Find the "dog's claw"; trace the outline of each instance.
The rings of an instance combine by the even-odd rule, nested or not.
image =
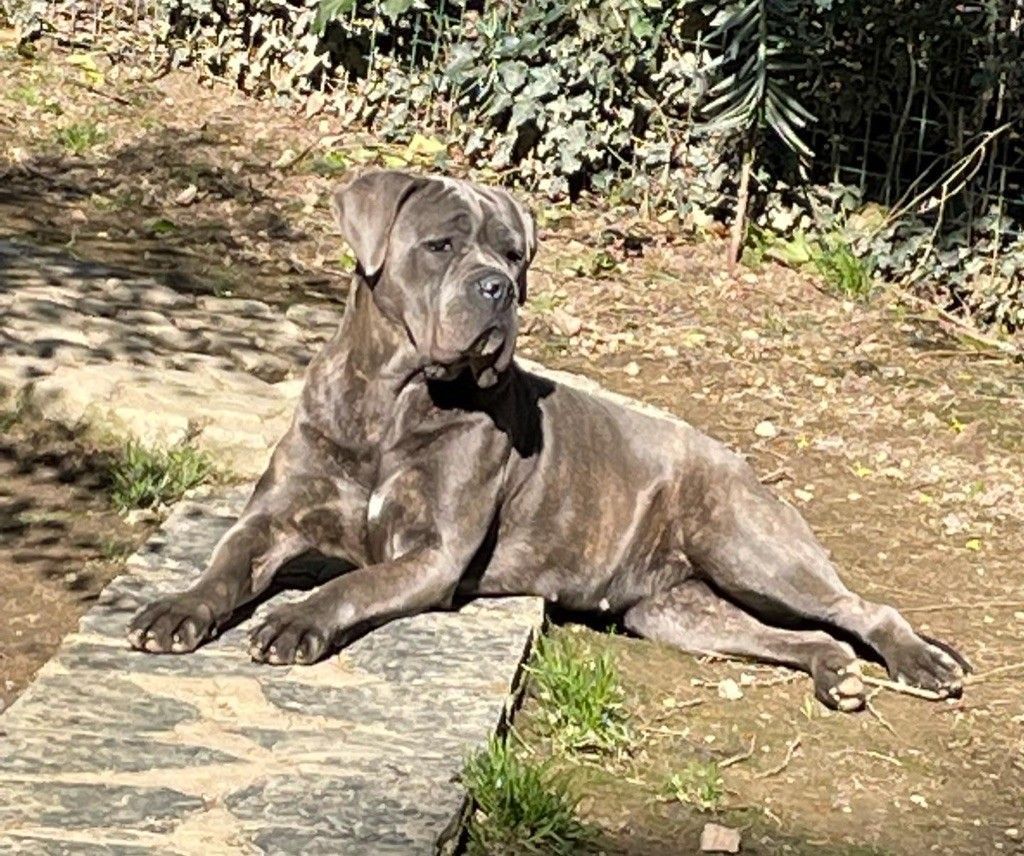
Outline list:
[[[254,661],[273,665],[312,664],[321,658],[328,649],[327,635],[320,627],[317,621],[301,612],[283,608],[272,614],[252,632],[250,639],[250,655]]]
[[[136,649],[152,653],[186,653],[192,651],[216,632],[216,621],[213,608],[200,596],[190,591],[158,600],[141,609],[130,621],[127,633],[129,644]]]

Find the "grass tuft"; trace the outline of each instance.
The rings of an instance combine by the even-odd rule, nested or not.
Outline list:
[[[821,275],[831,287],[841,295],[851,298],[865,298],[870,294],[872,283],[870,272],[866,264],[854,254],[848,243],[840,240],[823,239],[820,247],[813,256],[813,263]]]
[[[697,808],[702,811],[712,811],[720,807],[725,795],[724,785],[717,763],[691,761],[683,771],[672,775],[664,787],[664,796]]]
[[[555,637],[541,636],[526,671],[532,677],[549,735],[566,750],[574,752],[608,753],[624,747],[631,739],[619,677],[610,653],[606,651],[598,657],[565,634]]]
[[[742,259],[743,263],[754,270],[759,269],[766,259],[772,259],[790,268],[798,269],[807,266],[813,266],[832,289],[841,296],[848,298],[865,298],[869,296],[872,286],[870,264],[856,255],[848,242],[839,233],[810,235],[798,230],[792,237],[786,238],[754,225],[749,231]]]
[[[68,125],[58,130],[56,135],[58,143],[73,154],[80,155],[107,139],[107,134],[103,131],[93,122],[82,122]]]
[[[134,440],[129,440],[111,462],[110,478],[112,487],[111,495],[114,506],[122,512],[137,508],[149,508],[178,501],[186,491],[203,483],[213,472],[213,464],[207,455],[186,444],[181,444],[167,449],[149,448]]]
[[[493,737],[485,748],[468,758],[461,778],[476,806],[468,827],[468,853],[474,856],[492,856],[496,854],[553,854],[559,856],[587,852],[596,832],[577,818],[578,798],[574,798],[561,780],[554,776],[548,763],[536,763],[517,757],[504,738]]]

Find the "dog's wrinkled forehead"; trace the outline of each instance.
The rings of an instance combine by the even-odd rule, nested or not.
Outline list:
[[[421,188],[411,195],[397,213],[394,225],[395,235],[399,237],[443,237],[444,229],[453,227],[468,232],[476,232],[488,217],[504,218],[506,214],[494,199],[489,199],[481,189],[468,182],[458,179],[437,177],[428,179]]]
[[[424,176],[389,170],[380,170],[363,174],[342,184],[332,197],[332,202],[343,236],[350,245],[364,274],[372,277],[380,272],[389,248],[401,252],[422,239],[450,237],[445,228],[457,229],[464,234],[478,234],[484,224],[497,223],[505,233],[515,235],[522,244],[521,252],[528,259],[532,258],[536,244],[533,218],[525,207],[504,190],[476,185],[468,181],[448,177]]]

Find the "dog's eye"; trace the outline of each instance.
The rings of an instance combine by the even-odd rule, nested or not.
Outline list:
[[[429,251],[436,253],[442,253],[449,252],[452,248],[453,244],[451,238],[443,238],[427,241],[425,245]]]
[[[518,264],[523,260],[523,254],[519,250],[512,249],[505,252],[506,257],[510,262]]]

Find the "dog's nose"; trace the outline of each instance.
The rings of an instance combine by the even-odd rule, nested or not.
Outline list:
[[[510,300],[513,284],[511,280],[503,274],[494,272],[485,275],[474,283],[474,288],[481,297],[493,303],[505,303]]]

